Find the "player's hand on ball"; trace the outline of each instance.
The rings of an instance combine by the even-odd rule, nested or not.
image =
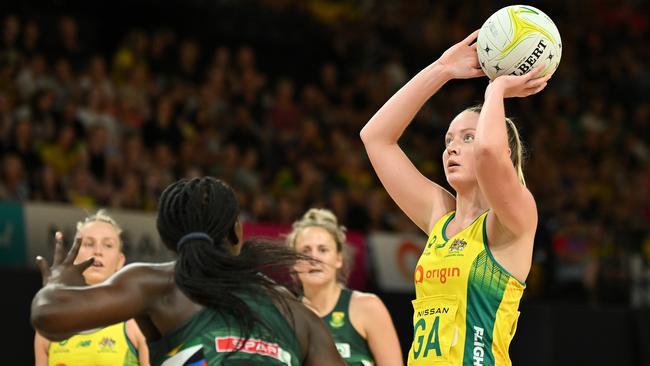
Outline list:
[[[444,52],[442,56],[436,61],[452,79],[464,79],[485,76],[484,72],[481,68],[478,59],[475,41],[480,30],[476,30],[462,41],[452,46]]]
[[[505,75],[499,76],[490,83],[486,92],[487,93],[491,90],[498,90],[502,92],[504,98],[521,97],[526,97],[538,93],[546,87],[548,81],[551,77],[552,73],[542,77],[538,77],[542,72],[544,68],[542,67],[538,67],[521,76],[511,75]]]

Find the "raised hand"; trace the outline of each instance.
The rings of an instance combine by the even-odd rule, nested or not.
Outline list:
[[[504,98],[519,97],[526,97],[537,93],[545,88],[549,79],[551,78],[552,74],[549,74],[543,77],[539,77],[544,68],[542,67],[538,67],[521,76],[511,75],[503,75],[496,78],[492,81],[488,87],[488,91],[491,89],[498,89],[502,91]]]
[[[485,75],[479,64],[475,41],[478,36],[479,30],[476,30],[462,41],[454,45],[445,51],[441,57],[436,61],[439,65],[443,66],[450,78],[461,79],[480,77]]]
[[[74,261],[77,256],[82,240],[80,237],[76,238],[72,246],[65,256],[63,245],[63,237],[61,232],[56,232],[55,237],[55,249],[52,267],[50,267],[46,259],[38,255],[36,261],[41,273],[44,286],[50,284],[59,284],[71,286],[82,286],[86,284],[82,275],[85,270],[92,265],[94,261],[94,256],[78,264],[74,264]]]

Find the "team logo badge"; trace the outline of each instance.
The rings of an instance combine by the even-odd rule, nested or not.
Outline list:
[[[331,317],[329,323],[332,327],[337,328],[341,328],[344,324],[345,316],[345,312],[336,311],[331,314]]]
[[[82,340],[75,346],[78,348],[82,348],[89,347],[91,345],[92,341],[90,340]]]
[[[99,347],[102,349],[112,349],[114,348],[116,343],[115,340],[109,337],[104,337],[99,344]]]
[[[448,250],[451,253],[455,253],[459,252],[463,250],[467,244],[467,242],[463,239],[456,239],[451,245]]]

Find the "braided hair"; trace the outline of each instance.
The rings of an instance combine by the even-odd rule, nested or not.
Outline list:
[[[178,180],[166,188],[160,197],[157,220],[157,228],[166,247],[178,254],[175,266],[175,281],[180,290],[193,301],[212,309],[235,320],[244,338],[248,339],[255,324],[268,328],[255,314],[240,296],[244,293],[253,296],[265,293],[283,302],[287,297],[277,288],[277,283],[259,273],[269,271],[292,271],[296,261],[302,257],[286,246],[274,243],[250,241],[244,244],[239,256],[231,254],[230,247],[240,242],[235,228],[238,221],[239,207],[235,192],[223,181],[210,177]]]

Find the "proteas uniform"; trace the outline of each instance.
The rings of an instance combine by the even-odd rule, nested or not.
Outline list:
[[[328,327],[333,337],[337,349],[348,366],[367,366],[374,365],[373,359],[366,340],[355,330],[350,321],[349,312],[349,307],[352,294],[351,289],[343,288],[340,293],[339,298],[333,310],[328,314],[321,318]]]
[[[247,340],[243,339],[235,318],[228,314],[222,314],[210,308],[204,308],[192,316],[183,326],[154,342],[149,343],[150,356],[152,365],[174,366],[232,365],[275,365],[296,366],[301,364],[301,351],[293,328],[267,295],[260,294],[254,296],[237,294],[267,327],[256,325]]]

